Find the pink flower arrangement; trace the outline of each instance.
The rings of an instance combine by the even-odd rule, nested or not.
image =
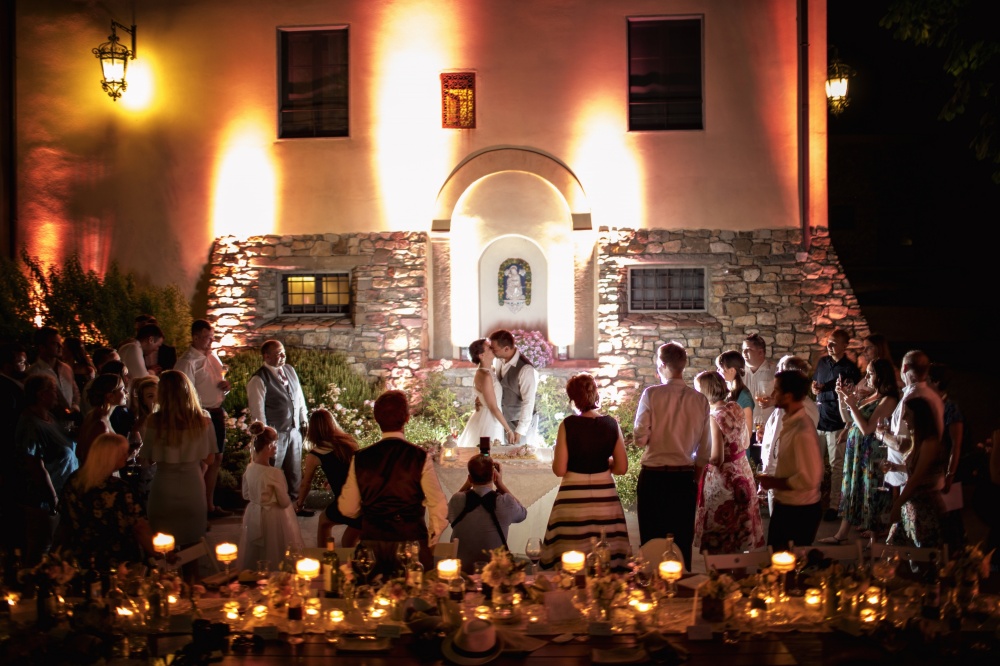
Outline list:
[[[518,351],[529,360],[536,369],[540,369],[550,364],[554,358],[554,348],[540,331],[534,330],[529,331],[518,329],[511,331]]]

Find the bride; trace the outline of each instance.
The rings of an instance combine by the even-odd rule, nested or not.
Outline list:
[[[478,365],[474,379],[474,391],[478,405],[482,405],[470,418],[458,441],[458,447],[479,447],[480,437],[488,436],[491,442],[495,440],[504,441],[504,433],[512,435],[513,431],[502,414],[500,407],[502,391],[500,383],[493,369],[495,356],[488,339],[479,339],[468,346],[471,360]]]

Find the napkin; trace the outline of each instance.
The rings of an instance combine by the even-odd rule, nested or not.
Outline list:
[[[575,621],[580,618],[580,614],[572,602],[575,591],[569,590],[553,590],[544,593],[544,603],[549,624],[557,624]]]

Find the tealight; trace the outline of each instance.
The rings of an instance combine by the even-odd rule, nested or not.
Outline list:
[[[130,609],[123,607],[119,607],[115,610],[119,616],[126,618],[133,616],[135,614]]]
[[[238,550],[235,544],[225,542],[217,545],[215,549],[217,559],[222,562],[227,564],[236,560]]]
[[[750,608],[748,611],[748,615],[750,619],[758,619],[760,615],[760,610],[757,608]]]
[[[804,600],[807,605],[813,606],[817,606],[822,603],[822,591],[818,588],[808,588],[805,593]]]
[[[153,536],[152,542],[155,551],[165,555],[174,549],[175,545],[175,540],[173,536],[165,533],[158,533]]]
[[[584,566],[585,558],[584,553],[575,550],[564,552],[561,557],[562,565],[564,570],[570,573],[576,573],[582,570]]]
[[[880,605],[882,600],[880,587],[870,586],[865,593],[865,599],[868,604],[875,606]]]
[[[460,561],[456,559],[443,559],[437,563],[437,570],[439,578],[443,580],[451,580],[457,577],[459,574]]]
[[[327,616],[328,620],[333,623],[336,624],[342,623],[346,617],[342,609],[333,609],[329,611]]]
[[[490,606],[480,605],[475,608],[474,614],[476,618],[483,620],[490,620]]]
[[[875,610],[869,608],[865,608],[860,610],[860,618],[861,622],[868,623],[872,623],[876,621],[877,617]]]
[[[257,619],[261,619],[265,618],[268,614],[268,606],[260,604],[253,607],[252,611],[253,617]]]
[[[639,601],[634,604],[636,611],[642,614],[647,614],[652,610],[654,606],[652,603],[645,601]]]
[[[773,554],[771,560],[772,565],[775,570],[782,573],[787,573],[795,569],[796,557],[792,552],[782,551]]]
[[[380,607],[385,608],[391,605],[391,600],[387,597],[380,595],[375,598],[375,603]]]
[[[659,572],[662,579],[668,581],[675,581],[681,578],[683,571],[683,565],[681,562],[673,560],[666,560],[659,563]]]
[[[169,595],[168,596],[168,603],[172,605],[177,603],[179,598],[175,595],[171,594]]]
[[[319,574],[320,570],[320,564],[318,560],[310,558],[304,558],[296,561],[296,571],[299,577],[311,580],[316,578]]]
[[[385,617],[389,612],[384,608],[376,608],[371,611],[370,616],[375,619],[379,619]]]

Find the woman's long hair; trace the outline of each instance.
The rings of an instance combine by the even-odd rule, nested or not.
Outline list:
[[[129,446],[128,440],[120,435],[112,433],[106,433],[97,437],[91,444],[83,465],[77,473],[74,482],[77,488],[84,493],[104,483],[118,467],[123,456],[127,454]]]
[[[137,419],[147,419],[156,409],[157,405],[154,404],[153,410],[148,410],[143,401],[143,394],[146,388],[150,386],[158,386],[160,379],[155,375],[149,375],[133,382],[130,399],[130,409],[135,415]]]
[[[742,392],[746,387],[743,380],[743,375],[746,365],[745,361],[739,351],[731,350],[722,353],[715,360],[716,365],[720,368],[727,369],[731,369],[735,368],[737,371],[733,380],[733,385],[727,397],[728,401],[736,402]]]
[[[341,429],[331,413],[325,409],[321,408],[314,411],[310,417],[306,437],[314,446],[328,448],[338,461],[346,465],[350,464],[351,459],[358,448],[356,442],[352,436]]]
[[[882,397],[891,397],[898,401],[900,397],[898,386],[896,380],[895,368],[889,360],[884,358],[880,358],[872,361],[873,383],[873,387]]]
[[[119,375],[113,374],[101,374],[93,380],[87,394],[87,398],[93,409],[98,409],[104,406],[107,400],[107,396],[123,383]]]
[[[150,427],[155,427],[163,433],[167,445],[178,445],[183,432],[205,427],[205,419],[196,390],[185,374],[174,370],[169,370],[162,373],[159,379],[157,398],[159,409],[149,416],[148,423]]]

